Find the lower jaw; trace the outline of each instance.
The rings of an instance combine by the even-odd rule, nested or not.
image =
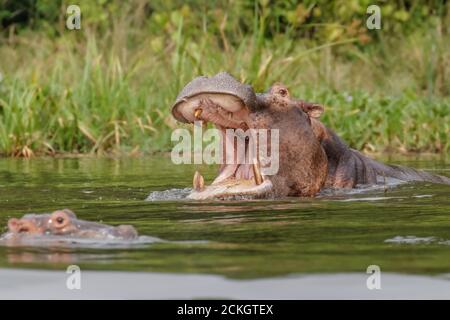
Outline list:
[[[193,179],[193,190],[187,198],[195,200],[222,199],[226,200],[239,199],[253,199],[269,197],[273,190],[273,184],[268,178],[262,175],[259,161],[255,157],[252,164],[241,164],[237,165],[229,164],[222,167],[220,172],[211,185],[206,186],[203,178],[199,172],[196,172]]]
[[[194,200],[225,199],[255,199],[268,197],[272,193],[273,187],[271,180],[265,179],[261,184],[257,185],[248,180],[242,179],[229,179],[220,183],[207,186],[202,190],[193,190],[187,198]]]

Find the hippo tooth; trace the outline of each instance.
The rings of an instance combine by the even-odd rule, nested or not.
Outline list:
[[[197,108],[194,113],[195,118],[200,120],[200,117],[202,113],[202,109],[201,108]]]
[[[263,180],[260,170],[259,161],[255,158],[254,157],[252,166],[253,170],[253,174],[256,185],[258,185],[262,184]]]
[[[204,179],[202,175],[197,171],[196,171],[194,175],[193,182],[193,186],[194,190],[198,191],[202,191],[203,190],[205,185],[204,184]]]

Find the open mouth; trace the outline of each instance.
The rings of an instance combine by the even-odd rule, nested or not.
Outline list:
[[[209,93],[198,95],[184,99],[173,107],[173,113],[176,118],[189,123],[201,121],[205,124],[209,122],[219,129],[222,147],[222,160],[218,175],[209,186],[205,186],[204,179],[199,172],[195,173],[193,180],[193,192],[187,197],[196,200],[215,198],[221,199],[238,197],[255,198],[265,195],[271,191],[272,187],[271,181],[262,175],[260,162],[257,156],[253,156],[251,150],[256,150],[252,144],[256,139],[249,134],[249,110],[239,98],[230,94]],[[227,134],[228,129],[239,129],[232,135]]]

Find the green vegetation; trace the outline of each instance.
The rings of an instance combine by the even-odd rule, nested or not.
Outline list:
[[[1,155],[28,156],[32,154],[79,153],[133,153],[169,150],[171,130],[179,126],[170,115],[170,107],[180,89],[195,76],[202,74],[210,75],[225,70],[259,90],[264,90],[276,81],[287,84],[295,96],[326,104],[324,122],[333,128],[354,148],[375,151],[389,150],[449,153],[450,144],[450,3],[446,1],[355,1],[231,1],[157,1],[77,0],[82,12],[82,30],[65,29],[66,7],[70,4],[63,1],[37,0],[16,1],[0,0],[0,151]],[[382,12],[382,30],[365,29],[366,7],[373,2],[380,5]]]

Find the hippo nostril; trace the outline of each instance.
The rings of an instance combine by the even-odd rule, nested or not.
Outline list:
[[[20,227],[18,231],[20,233],[24,233],[29,232],[29,228],[27,227]]]
[[[35,231],[35,226],[30,221],[24,220],[19,220],[15,219],[17,220],[9,221],[8,226],[10,231],[14,233],[31,233]]]

